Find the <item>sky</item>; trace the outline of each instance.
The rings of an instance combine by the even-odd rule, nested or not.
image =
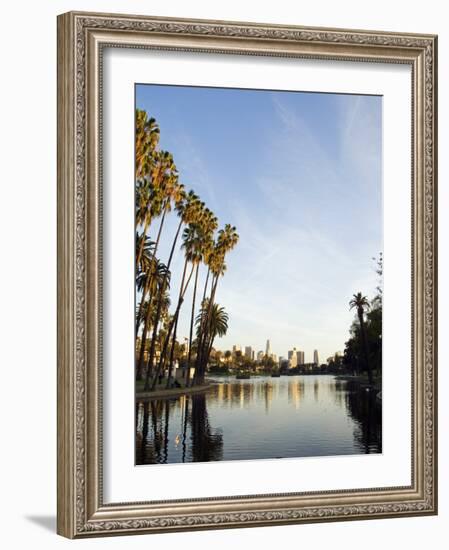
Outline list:
[[[270,339],[272,352],[285,357],[292,347],[305,351],[305,362],[312,362],[313,350],[318,349],[320,362],[344,348],[354,316],[348,304],[353,294],[360,291],[372,299],[378,282],[373,259],[382,249],[382,98],[378,96],[152,85],[136,85],[136,107],[144,110],[160,124],[160,148],[172,152],[183,185],[195,191],[218,218],[220,228],[228,222],[236,227],[241,240],[226,259],[227,271],[218,284],[216,300],[229,313],[229,327],[226,336],[215,341],[214,347],[225,351],[234,345],[251,346],[257,352],[265,349],[266,340]],[[178,334],[180,341],[189,334],[191,291],[189,287],[179,320]],[[177,219],[172,214],[165,225],[160,250],[162,259],[168,257]],[[172,270],[172,295],[177,296],[184,256],[178,251]],[[207,270],[203,268],[199,284],[201,289]]]

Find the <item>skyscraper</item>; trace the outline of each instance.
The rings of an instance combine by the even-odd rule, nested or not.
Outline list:
[[[250,346],[245,346],[245,356],[250,359],[252,359],[252,347]]]
[[[300,365],[304,365],[305,362],[304,351],[298,350],[297,353],[297,364]]]
[[[266,346],[265,354],[269,357],[271,353],[271,350],[270,341],[271,340],[267,339]]]
[[[319,360],[318,351],[316,350],[314,350],[313,357],[313,363],[316,363],[314,364],[319,365]]]
[[[288,353],[288,358],[289,368],[294,368],[296,367],[298,363],[297,359],[298,359],[297,355],[297,351],[296,348],[293,348],[293,350],[289,350]]]

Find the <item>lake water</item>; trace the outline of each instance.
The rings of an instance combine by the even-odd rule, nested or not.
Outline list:
[[[170,398],[136,402],[136,464],[172,463],[321,456],[378,453],[382,451],[381,440],[381,407],[375,398],[375,394],[331,375],[299,376],[255,377],[249,380],[237,380],[231,377],[216,378],[211,389],[206,392]]]

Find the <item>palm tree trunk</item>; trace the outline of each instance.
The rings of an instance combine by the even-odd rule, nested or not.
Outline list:
[[[141,322],[143,307],[144,309],[144,301],[148,290],[150,279],[149,275],[148,273],[145,279],[145,284],[142,293],[141,299],[139,305],[139,307],[136,318],[136,327],[135,332],[136,336],[137,336]]]
[[[193,296],[192,302],[191,319],[190,323],[189,344],[188,357],[187,366],[187,370],[185,382],[185,386],[188,387],[190,380],[191,359],[192,351],[193,334],[194,318],[195,307],[196,297],[198,278],[199,266],[199,262],[196,267]]]
[[[360,328],[362,339],[362,346],[364,353],[364,358],[368,376],[369,384],[373,386],[373,377],[371,367],[369,360],[368,345],[366,335],[365,325],[363,317],[363,312],[358,311],[358,315],[360,324]]]
[[[205,364],[207,365],[213,346],[213,343],[215,339],[215,335],[213,335],[210,339],[209,343],[207,344],[206,349]],[[198,385],[200,385],[204,384],[205,378],[205,369],[201,369],[198,376],[197,381]]]
[[[207,345],[209,325],[209,321],[216,292],[217,285],[218,283],[219,275],[216,275],[212,283],[212,287],[211,294],[208,305],[208,309],[206,314],[206,318],[204,332],[205,333],[201,352],[201,358],[199,372],[199,379],[204,379],[205,370],[207,366],[207,362],[208,358],[205,357],[207,349]]]
[[[136,268],[139,266],[143,251],[145,241],[145,237],[149,227],[150,223],[150,217],[148,214],[145,219],[145,222],[142,234],[142,240],[140,245],[139,248],[136,259]]]
[[[142,332],[140,349],[136,372],[136,379],[140,381],[142,379],[143,373],[144,356],[146,340],[147,338],[148,329],[150,325],[151,311],[151,305],[152,304],[148,303],[147,311],[145,317],[144,323],[144,327]]]
[[[178,318],[177,317],[174,326],[170,355],[169,364],[169,370],[168,374],[166,387],[169,388],[172,372],[173,367],[174,351],[176,342],[176,338],[178,322]],[[183,294],[183,289],[184,279],[186,271],[186,267],[187,263],[186,263],[184,268],[183,279],[181,283],[180,292],[179,290],[178,304]]]
[[[159,292],[159,296],[157,309],[153,329],[150,349],[147,367],[144,391],[148,391],[150,378],[151,376],[155,352],[157,331],[159,324],[161,314],[163,299],[166,287],[168,275],[176,244],[183,221],[180,219],[171,250],[163,280]]]
[[[152,272],[152,265],[156,257],[156,255],[165,218],[166,210],[164,209],[155,244],[153,252],[151,256],[150,265],[150,269],[147,275],[146,280],[141,299],[139,307],[138,315],[136,321],[136,334],[137,334],[144,302],[146,295],[148,292],[151,284]],[[143,251],[144,233],[140,249],[140,257]],[[150,306],[151,302],[152,297],[150,297]]]
[[[196,378],[196,374],[200,367],[201,355],[201,351],[203,342],[205,323],[202,315],[201,318],[199,334],[197,345],[197,354],[195,366],[194,382]],[[203,308],[206,296],[209,278],[210,272],[210,266],[208,269],[202,297],[201,307]]]
[[[177,318],[175,323],[173,332],[172,343],[170,352],[169,367],[166,386],[167,390],[170,386],[170,382],[171,382],[173,367],[174,359],[174,353],[176,341],[177,330],[178,322],[178,318]]]
[[[167,333],[161,353],[159,362],[155,373],[152,381],[151,390],[154,390],[156,385],[158,376],[161,370],[165,357],[173,328],[177,320],[182,303],[184,299],[184,295],[187,288],[193,272],[193,266],[192,269],[187,280],[182,293],[178,302],[177,308],[175,312],[174,316],[168,328]],[[187,265],[187,259],[185,262],[182,281],[181,288],[183,288],[185,276]]]

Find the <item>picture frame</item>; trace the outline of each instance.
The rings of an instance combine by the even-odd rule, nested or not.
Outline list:
[[[58,16],[58,441],[58,493],[57,532],[69,538],[256,526],[429,515],[437,512],[437,36],[430,35],[336,29],[77,12],[71,12]],[[103,323],[103,183],[102,130],[103,54],[107,48],[143,51],[195,52],[204,55],[235,55],[250,59],[256,57],[322,60],[332,62],[400,64],[411,68],[411,228],[411,311],[408,315],[411,321],[411,484],[400,486],[273,493],[253,494],[154,500],[150,493],[145,501],[104,502],[103,392],[104,356]]]

